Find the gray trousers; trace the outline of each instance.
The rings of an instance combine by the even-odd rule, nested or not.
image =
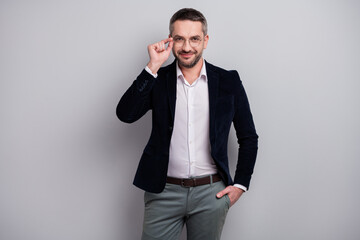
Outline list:
[[[146,192],[144,196],[145,208],[143,227],[142,240],[178,240],[184,225],[186,223],[187,235],[187,240],[219,240],[228,210],[230,206],[230,201],[227,195],[219,199],[216,196],[217,193],[225,188],[225,184],[221,181],[215,183],[189,188],[167,183],[163,192],[158,194]]]

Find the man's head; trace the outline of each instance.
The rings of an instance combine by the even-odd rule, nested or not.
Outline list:
[[[169,27],[170,34],[171,36],[174,29],[174,25],[173,27],[174,22],[178,21],[179,20],[189,20],[195,22],[200,22],[202,25],[202,30],[205,37],[207,34],[207,23],[206,19],[201,12],[191,8],[184,8],[179,10],[171,17]]]
[[[185,8],[176,12],[172,17],[170,21],[169,27],[170,33],[169,37],[173,37],[174,45],[172,50],[174,55],[178,62],[181,67],[192,68],[198,63],[202,56],[203,49],[206,48],[209,37],[207,34],[207,22],[203,14],[198,11],[194,9],[189,8]]]

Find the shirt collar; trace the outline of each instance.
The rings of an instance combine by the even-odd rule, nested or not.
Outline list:
[[[207,82],[208,78],[207,80],[207,74],[206,70],[205,61],[206,60],[202,59],[203,63],[200,73],[199,77],[198,78],[202,79]],[[184,76],[178,64],[178,62],[176,62],[176,69],[177,79],[185,80]]]

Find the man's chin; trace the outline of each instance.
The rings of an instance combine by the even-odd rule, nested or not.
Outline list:
[[[194,61],[190,62],[185,62],[181,60],[178,60],[179,66],[181,66],[187,68],[191,68],[195,66],[196,64]]]
[[[184,60],[180,58],[177,58],[179,65],[180,66],[187,68],[191,68],[195,66],[199,61],[201,59],[201,55],[200,57],[198,57],[194,59],[186,59]]]

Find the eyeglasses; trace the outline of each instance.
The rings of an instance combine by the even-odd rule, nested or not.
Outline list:
[[[199,36],[195,36],[190,38],[191,39],[186,40],[185,38],[177,36],[176,35],[173,39],[174,44],[178,46],[183,46],[187,40],[188,41],[189,41],[190,46],[193,47],[197,47],[200,43],[202,40]]]

